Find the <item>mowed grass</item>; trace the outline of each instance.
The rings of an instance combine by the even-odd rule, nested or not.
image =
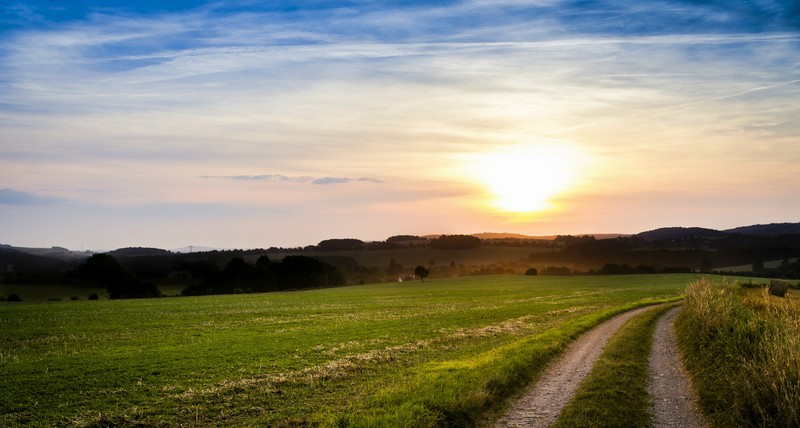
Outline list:
[[[676,298],[695,277],[690,275],[555,277],[496,276],[396,284],[369,285],[302,292],[119,301],[92,301],[0,304],[0,426],[219,426],[467,426],[531,380],[546,362],[576,335],[626,308]]]

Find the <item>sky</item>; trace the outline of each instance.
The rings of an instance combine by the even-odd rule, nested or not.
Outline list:
[[[253,248],[306,246],[334,237],[378,241],[397,235],[509,232],[536,235],[639,232],[667,226],[726,228],[754,224],[800,221],[797,182],[800,166],[800,6],[796,1],[563,0],[365,1],[11,1],[0,2],[0,244],[99,251],[131,246]]]

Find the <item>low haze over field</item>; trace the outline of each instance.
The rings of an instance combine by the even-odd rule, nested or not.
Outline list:
[[[795,182],[800,170],[800,10],[794,1],[438,1],[434,2],[360,1],[200,2],[56,2],[10,0],[0,7],[0,244],[100,249],[136,245],[175,248],[190,245],[244,247],[304,245],[337,236],[379,240],[395,234],[510,232],[538,235],[596,232],[632,233],[664,226],[699,226],[723,229],[745,224],[796,221],[800,207]]]

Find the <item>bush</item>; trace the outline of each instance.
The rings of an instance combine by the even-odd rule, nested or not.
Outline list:
[[[538,270],[535,268],[530,268],[526,270],[525,275],[528,276],[535,276],[538,274]]]
[[[88,296],[88,300],[99,300],[99,295],[98,297],[97,293],[92,293]]]
[[[21,302],[22,300],[19,295],[15,294],[10,294],[7,299],[8,302]]]

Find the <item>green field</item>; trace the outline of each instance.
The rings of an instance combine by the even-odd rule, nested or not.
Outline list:
[[[502,407],[505,400],[532,379],[536,372],[574,336],[625,308],[678,297],[695,275],[630,275],[624,276],[552,277],[498,276],[396,284],[369,285],[302,292],[120,301],[82,301],[0,303],[0,371],[3,375],[0,402],[0,426],[214,426],[218,425],[273,426],[337,425],[342,426],[469,426]]]

